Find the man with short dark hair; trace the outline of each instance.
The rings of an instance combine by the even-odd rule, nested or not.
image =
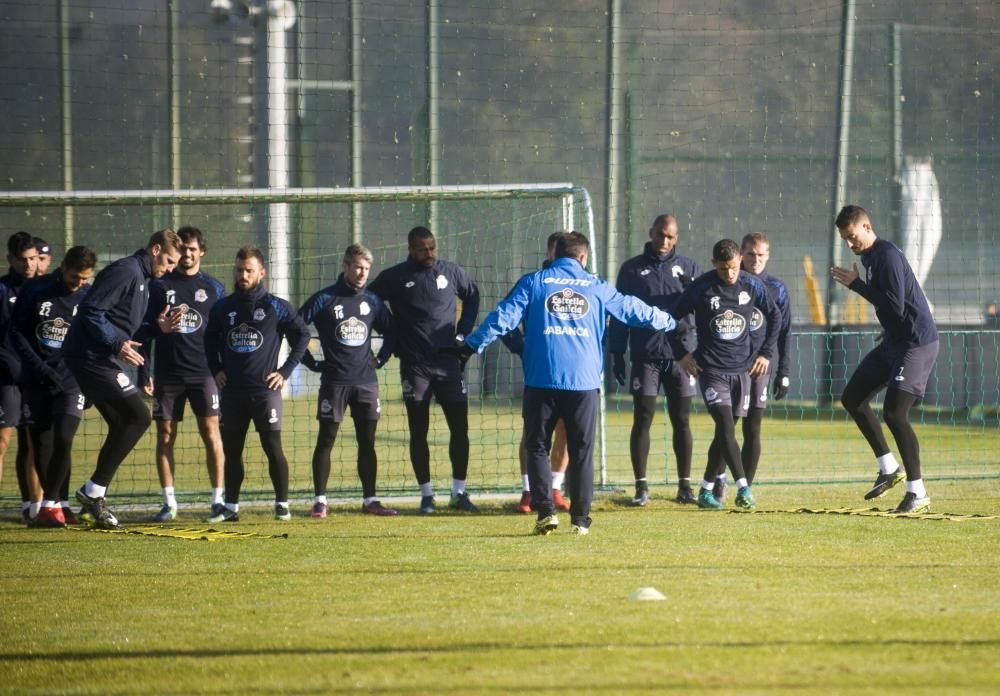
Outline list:
[[[304,322],[316,326],[324,358],[318,363],[307,350],[303,362],[310,369],[322,374],[317,414],[320,426],[312,461],[315,499],[310,516],[325,519],[328,507],[326,491],[330,470],[330,457],[340,426],[349,406],[358,444],[357,469],[363,492],[362,513],[392,517],[398,511],[383,506],[376,496],[377,462],[375,435],[381,409],[376,369],[381,368],[391,355],[395,338],[392,316],[383,302],[365,288],[373,260],[371,252],[362,244],[352,244],[345,250],[341,273],[334,284],[316,293],[305,302],[299,312]],[[373,329],[384,337],[378,355],[373,355],[371,341]]]
[[[210,523],[239,521],[239,494],[246,473],[242,456],[249,427],[253,421],[268,462],[269,475],[275,492],[274,518],[281,521],[291,520],[288,491],[288,463],[281,443],[282,389],[308,348],[309,330],[289,302],[270,293],[262,282],[266,274],[263,252],[254,245],[246,245],[237,252],[234,268],[234,292],[216,302],[210,314],[205,336],[205,344],[209,366],[221,391],[221,431],[225,461],[225,477],[224,507],[207,519]],[[287,360],[278,368],[279,353],[282,339],[287,339],[290,349]]]
[[[11,335],[14,309],[18,294],[25,282],[37,275],[38,263],[38,253],[33,236],[20,230],[9,237],[7,245],[7,257],[10,267],[8,273],[0,279],[0,375],[0,476],[2,476],[3,462],[10,443],[12,433],[16,427],[18,445],[15,467],[22,503],[22,518],[28,524],[37,513],[41,499],[41,489],[32,459],[29,436],[21,423],[20,361]]]
[[[876,316],[883,330],[880,343],[864,357],[844,389],[841,402],[856,423],[875,455],[879,473],[873,486],[864,496],[865,500],[880,497],[902,480],[904,476],[886,441],[879,422],[870,405],[871,398],[883,388],[887,389],[882,410],[883,418],[893,435],[905,469],[906,493],[892,513],[912,513],[929,509],[930,503],[922,478],[918,439],[909,421],[909,411],[923,396],[939,350],[939,336],[925,295],[904,255],[894,244],[877,237],[868,214],[861,206],[849,205],[840,210],[835,222],[841,237],[861,260],[866,273],[863,279],[855,262],[851,268],[833,267],[830,272],[834,280],[860,295],[875,307]]]
[[[449,507],[470,512],[478,511],[465,490],[469,456],[467,388],[464,379],[464,363],[453,353],[474,326],[478,313],[480,297],[478,288],[461,266],[438,258],[435,237],[426,227],[414,227],[408,234],[408,259],[399,264],[382,271],[369,288],[391,307],[398,329],[395,353],[399,358],[404,401],[410,433],[410,459],[421,491],[420,512],[428,515],[436,510],[430,470],[430,455],[428,441],[431,396],[441,405],[450,431],[449,452],[452,470],[452,487]],[[462,300],[461,314],[456,324],[457,300]]]
[[[468,353],[482,353],[491,342],[517,328],[524,321],[525,348],[523,358],[525,385],[523,414],[532,500],[537,516],[533,533],[546,536],[557,529],[559,524],[551,493],[551,472],[547,449],[557,419],[565,421],[569,452],[568,489],[570,496],[571,533],[588,535],[591,523],[590,510],[593,493],[593,453],[603,367],[603,340],[607,313],[628,324],[645,326],[661,331],[673,330],[675,323],[669,314],[616,291],[613,286],[585,271],[589,254],[589,241],[582,233],[569,232],[557,241],[554,261],[549,267],[524,276],[464,344]]]
[[[635,481],[635,494],[631,501],[633,506],[646,506],[648,498],[647,463],[650,446],[650,430],[657,408],[657,397],[661,387],[666,397],[678,478],[677,503],[693,504],[697,501],[690,485],[693,442],[690,424],[691,400],[697,391],[695,379],[683,371],[676,362],[668,340],[664,334],[641,327],[630,327],[612,318],[609,334],[609,343],[614,375],[620,385],[629,384],[633,399],[633,421],[630,437],[630,452]],[[695,261],[676,252],[679,230],[676,218],[669,214],[661,214],[653,221],[643,253],[624,262],[619,271],[616,287],[621,293],[635,296],[663,310],[701,273]],[[688,350],[693,349],[694,332],[687,319],[678,317],[676,334]],[[631,371],[627,378],[624,355],[627,344],[630,352]]]
[[[747,415],[750,403],[750,382],[753,377],[767,374],[774,352],[781,320],[780,312],[771,300],[766,287],[759,279],[742,270],[740,248],[734,240],[722,239],[712,247],[712,270],[697,277],[671,305],[676,317],[693,313],[697,335],[697,348],[689,353],[677,336],[670,337],[674,354],[682,368],[689,374],[698,378],[704,401],[715,424],[715,433],[709,449],[707,465],[698,496],[699,508],[720,509],[725,505],[713,495],[719,458],[723,459],[732,471],[738,487],[735,503],[739,509],[753,510],[756,504],[742,465],[740,448],[735,438],[735,424],[738,419]],[[759,348],[755,347],[750,330],[755,312],[760,312],[766,322],[765,336]]]
[[[64,361],[87,399],[94,404],[108,425],[108,433],[99,453],[93,474],[75,494],[81,506],[81,518],[100,528],[115,529],[121,525],[106,503],[106,491],[121,463],[139,441],[152,422],[140,388],[133,384],[122,363],[136,368],[144,364],[139,342],[133,340],[147,311],[150,282],[172,270],[179,259],[181,242],[176,232],[169,228],[154,233],[145,248],[111,263],[98,274],[90,291],[78,307],[77,315],[66,336],[62,349]]]
[[[38,253],[38,263],[36,275],[41,276],[48,274],[52,259],[52,253],[50,245],[43,239],[39,237],[34,237],[34,241],[35,247]]]
[[[148,310],[137,340],[142,341],[144,356],[148,357],[154,345],[152,375],[148,363],[140,367],[137,381],[153,398],[153,418],[157,425],[156,463],[163,494],[163,506],[153,521],[164,522],[177,518],[177,502],[174,488],[175,446],[179,424],[183,418],[185,402],[189,402],[196,418],[200,436],[206,450],[206,461],[211,489],[210,516],[218,514],[223,506],[223,450],[219,428],[219,391],[209,367],[204,346],[205,329],[211,309],[225,294],[224,284],[201,270],[201,261],[207,249],[203,233],[197,227],[185,226],[177,230],[181,241],[181,255],[176,268],[151,284]]]
[[[86,400],[62,357],[62,346],[66,335],[76,316],[78,307],[90,289],[88,283],[96,265],[96,253],[87,247],[79,246],[70,248],[56,272],[33,279],[24,285],[15,309],[15,340],[22,363],[23,420],[28,430],[43,491],[41,507],[32,524],[37,527],[61,527],[77,522],[69,506],[69,483],[73,440],[83,415]]]

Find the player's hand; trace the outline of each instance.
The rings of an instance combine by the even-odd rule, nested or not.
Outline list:
[[[678,363],[686,373],[692,376],[697,377],[700,373],[702,371],[691,353],[689,353],[677,360]]]
[[[754,377],[768,374],[769,366],[769,360],[762,356],[758,356],[755,360],[749,371],[749,376]]]
[[[226,375],[224,371],[219,371],[214,377],[216,384],[220,389],[225,387],[227,380]]]
[[[276,391],[281,389],[285,383],[284,377],[278,372],[273,372],[266,376],[265,383],[268,388]]]
[[[456,358],[459,360],[461,369],[465,368],[466,364],[471,356],[475,354],[475,351],[463,341],[462,343],[452,347],[442,348],[439,352]]]
[[[146,383],[143,387],[144,392],[149,396],[152,396],[154,391],[154,382],[152,377],[149,377]]]
[[[165,334],[169,334],[174,332],[178,329],[184,312],[179,308],[175,310],[171,305],[167,305],[157,317],[157,325],[160,331]]]
[[[787,396],[790,385],[790,381],[789,377],[785,376],[775,380],[773,387],[773,397],[775,401],[780,401]]]
[[[614,377],[619,385],[625,385],[626,381],[626,368],[624,354],[622,353],[612,353],[612,372]]]
[[[303,357],[302,364],[311,371],[317,373],[322,373],[325,367],[325,360],[316,360],[308,350]]]
[[[127,340],[123,344],[117,356],[122,361],[133,366],[138,367],[144,365],[144,359],[142,355],[136,351],[136,348],[142,345],[139,341]]]
[[[835,281],[845,286],[850,286],[855,280],[859,279],[860,275],[857,268],[857,264],[855,261],[850,269],[835,266],[831,268],[831,275]]]

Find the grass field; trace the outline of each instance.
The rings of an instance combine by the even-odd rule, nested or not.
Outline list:
[[[648,509],[626,508],[622,493],[599,497],[590,537],[573,537],[565,529],[545,539],[528,535],[532,518],[511,513],[511,500],[486,500],[484,514],[417,516],[415,500],[397,501],[405,514],[391,519],[361,516],[352,502],[323,521],[307,519],[300,505],[291,523],[275,523],[266,507],[246,508],[234,529],[288,537],[193,541],[79,531],[24,529],[8,514],[0,523],[0,687],[4,693],[513,693],[595,693],[701,691],[791,693],[839,692],[994,693],[1000,678],[999,520],[944,521],[782,513],[731,514],[682,508],[666,500],[672,491],[659,486]],[[759,509],[861,507],[864,485],[759,486]],[[1000,480],[928,482],[934,511],[1000,515]],[[630,593],[647,585],[661,590],[666,601],[631,601]],[[183,511],[178,525],[196,525],[200,509]],[[896,503],[896,489],[877,503],[884,508]],[[123,513],[124,522],[140,520],[145,510]]]
[[[784,403],[769,410],[763,428],[763,452],[759,477],[762,482],[822,483],[827,482],[860,482],[872,476],[876,467],[866,443],[841,408],[821,409]],[[1000,477],[997,454],[1000,447],[1000,427],[993,421],[974,423],[939,422],[937,412],[920,410],[913,414],[928,477]],[[471,462],[467,485],[474,492],[512,492],[520,486],[517,452],[521,431],[519,408],[505,400],[470,403]],[[402,401],[394,385],[384,399],[377,440],[380,492],[416,496],[417,490],[408,457],[408,434]],[[290,467],[290,488],[295,496],[312,494],[311,459],[316,433],[315,398],[286,399],[282,436]],[[122,466],[109,493],[112,498],[124,496],[132,502],[153,502],[159,500],[153,448],[155,429],[151,429]],[[630,399],[609,399],[606,436],[607,460],[606,482],[613,486],[628,486],[633,479],[629,458],[629,434],[632,420]],[[176,486],[183,500],[205,500],[208,492],[203,448],[190,415],[181,425],[177,448]],[[356,472],[353,423],[346,421],[332,455],[330,492],[361,495]],[[107,428],[94,409],[89,410],[75,442],[73,485],[78,487],[91,472]],[[676,481],[666,413],[659,413],[651,431],[649,478],[655,482]],[[439,490],[450,486],[447,428],[439,408],[433,407],[430,437],[433,479]],[[249,434],[246,451],[247,475],[244,492],[247,497],[273,499],[267,466],[254,433]],[[698,411],[691,416],[694,441],[694,477],[700,477],[713,428],[709,415]],[[0,507],[16,504],[18,492],[13,469],[14,452],[11,448],[0,488]]]

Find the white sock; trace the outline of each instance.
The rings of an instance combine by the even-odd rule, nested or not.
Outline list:
[[[886,474],[893,473],[898,470],[899,465],[892,452],[891,452],[876,458],[877,463],[882,474]]]
[[[746,478],[741,478],[736,481],[737,488],[743,488],[749,486],[748,482]]]
[[[65,509],[70,509],[70,505],[68,501],[66,500],[62,500],[64,501],[59,501],[60,506]]]
[[[216,504],[224,502],[223,494],[224,488],[211,488],[211,504]]]
[[[275,501],[275,505],[278,506],[282,507],[286,509],[289,507],[288,501]]]
[[[320,496],[315,496],[315,503],[326,504],[328,503],[327,496],[325,495],[318,495]]]
[[[29,506],[29,516],[32,518],[38,517],[37,516],[41,506],[41,502],[31,502]]]
[[[922,478],[911,481],[906,481],[906,491],[914,493],[919,498],[927,497],[926,490]]]
[[[526,474],[521,476],[522,484],[522,492],[530,492],[529,476]]]
[[[377,497],[366,497],[364,498],[363,499],[363,505],[366,507],[375,502],[378,500]]]
[[[684,485],[689,486],[690,484],[690,477],[682,477],[678,479],[680,485]]]
[[[59,507],[58,502],[51,500],[43,500],[40,507],[50,509]]]
[[[724,471],[723,473],[718,476],[717,475],[717,480],[724,482],[727,480],[727,475]]]
[[[237,503],[234,504],[230,503],[225,503],[225,507],[232,512],[238,512],[239,508],[239,504]]]
[[[465,480],[452,479],[452,495],[458,495],[465,492]]]
[[[175,494],[175,490],[173,486],[166,486],[162,488],[164,505],[176,509],[177,507],[177,503]]]
[[[561,490],[565,477],[565,472],[552,472],[552,490]]]
[[[425,497],[434,495],[433,490],[432,484],[429,482],[420,485],[421,495]]]
[[[88,479],[84,485],[84,492],[88,497],[95,498],[100,498],[106,496],[107,487],[98,485],[89,480]]]
[[[714,481],[709,481],[703,480],[701,483],[701,488],[710,491],[714,490]]]
[[[644,476],[643,478],[635,479],[635,483],[638,485],[639,484],[647,484],[647,480]]]

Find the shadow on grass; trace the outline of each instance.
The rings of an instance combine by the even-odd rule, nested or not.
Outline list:
[[[129,651],[107,650],[44,652],[20,652],[0,654],[0,663],[50,661],[83,662],[106,659],[131,660],[158,659],[207,659],[241,657],[292,656],[337,656],[445,654],[480,653],[491,651],[523,651],[538,652],[538,646],[533,644],[485,643],[471,643],[459,645],[434,645],[417,648],[410,646],[386,646],[362,648],[314,648],[310,647],[284,648],[174,649]],[[757,649],[830,647],[835,648],[876,648],[892,646],[958,648],[1000,646],[1000,639],[952,639],[916,638],[884,638],[869,640],[838,640],[674,641],[651,643],[592,643],[548,644],[547,649],[566,650],[651,649]]]

